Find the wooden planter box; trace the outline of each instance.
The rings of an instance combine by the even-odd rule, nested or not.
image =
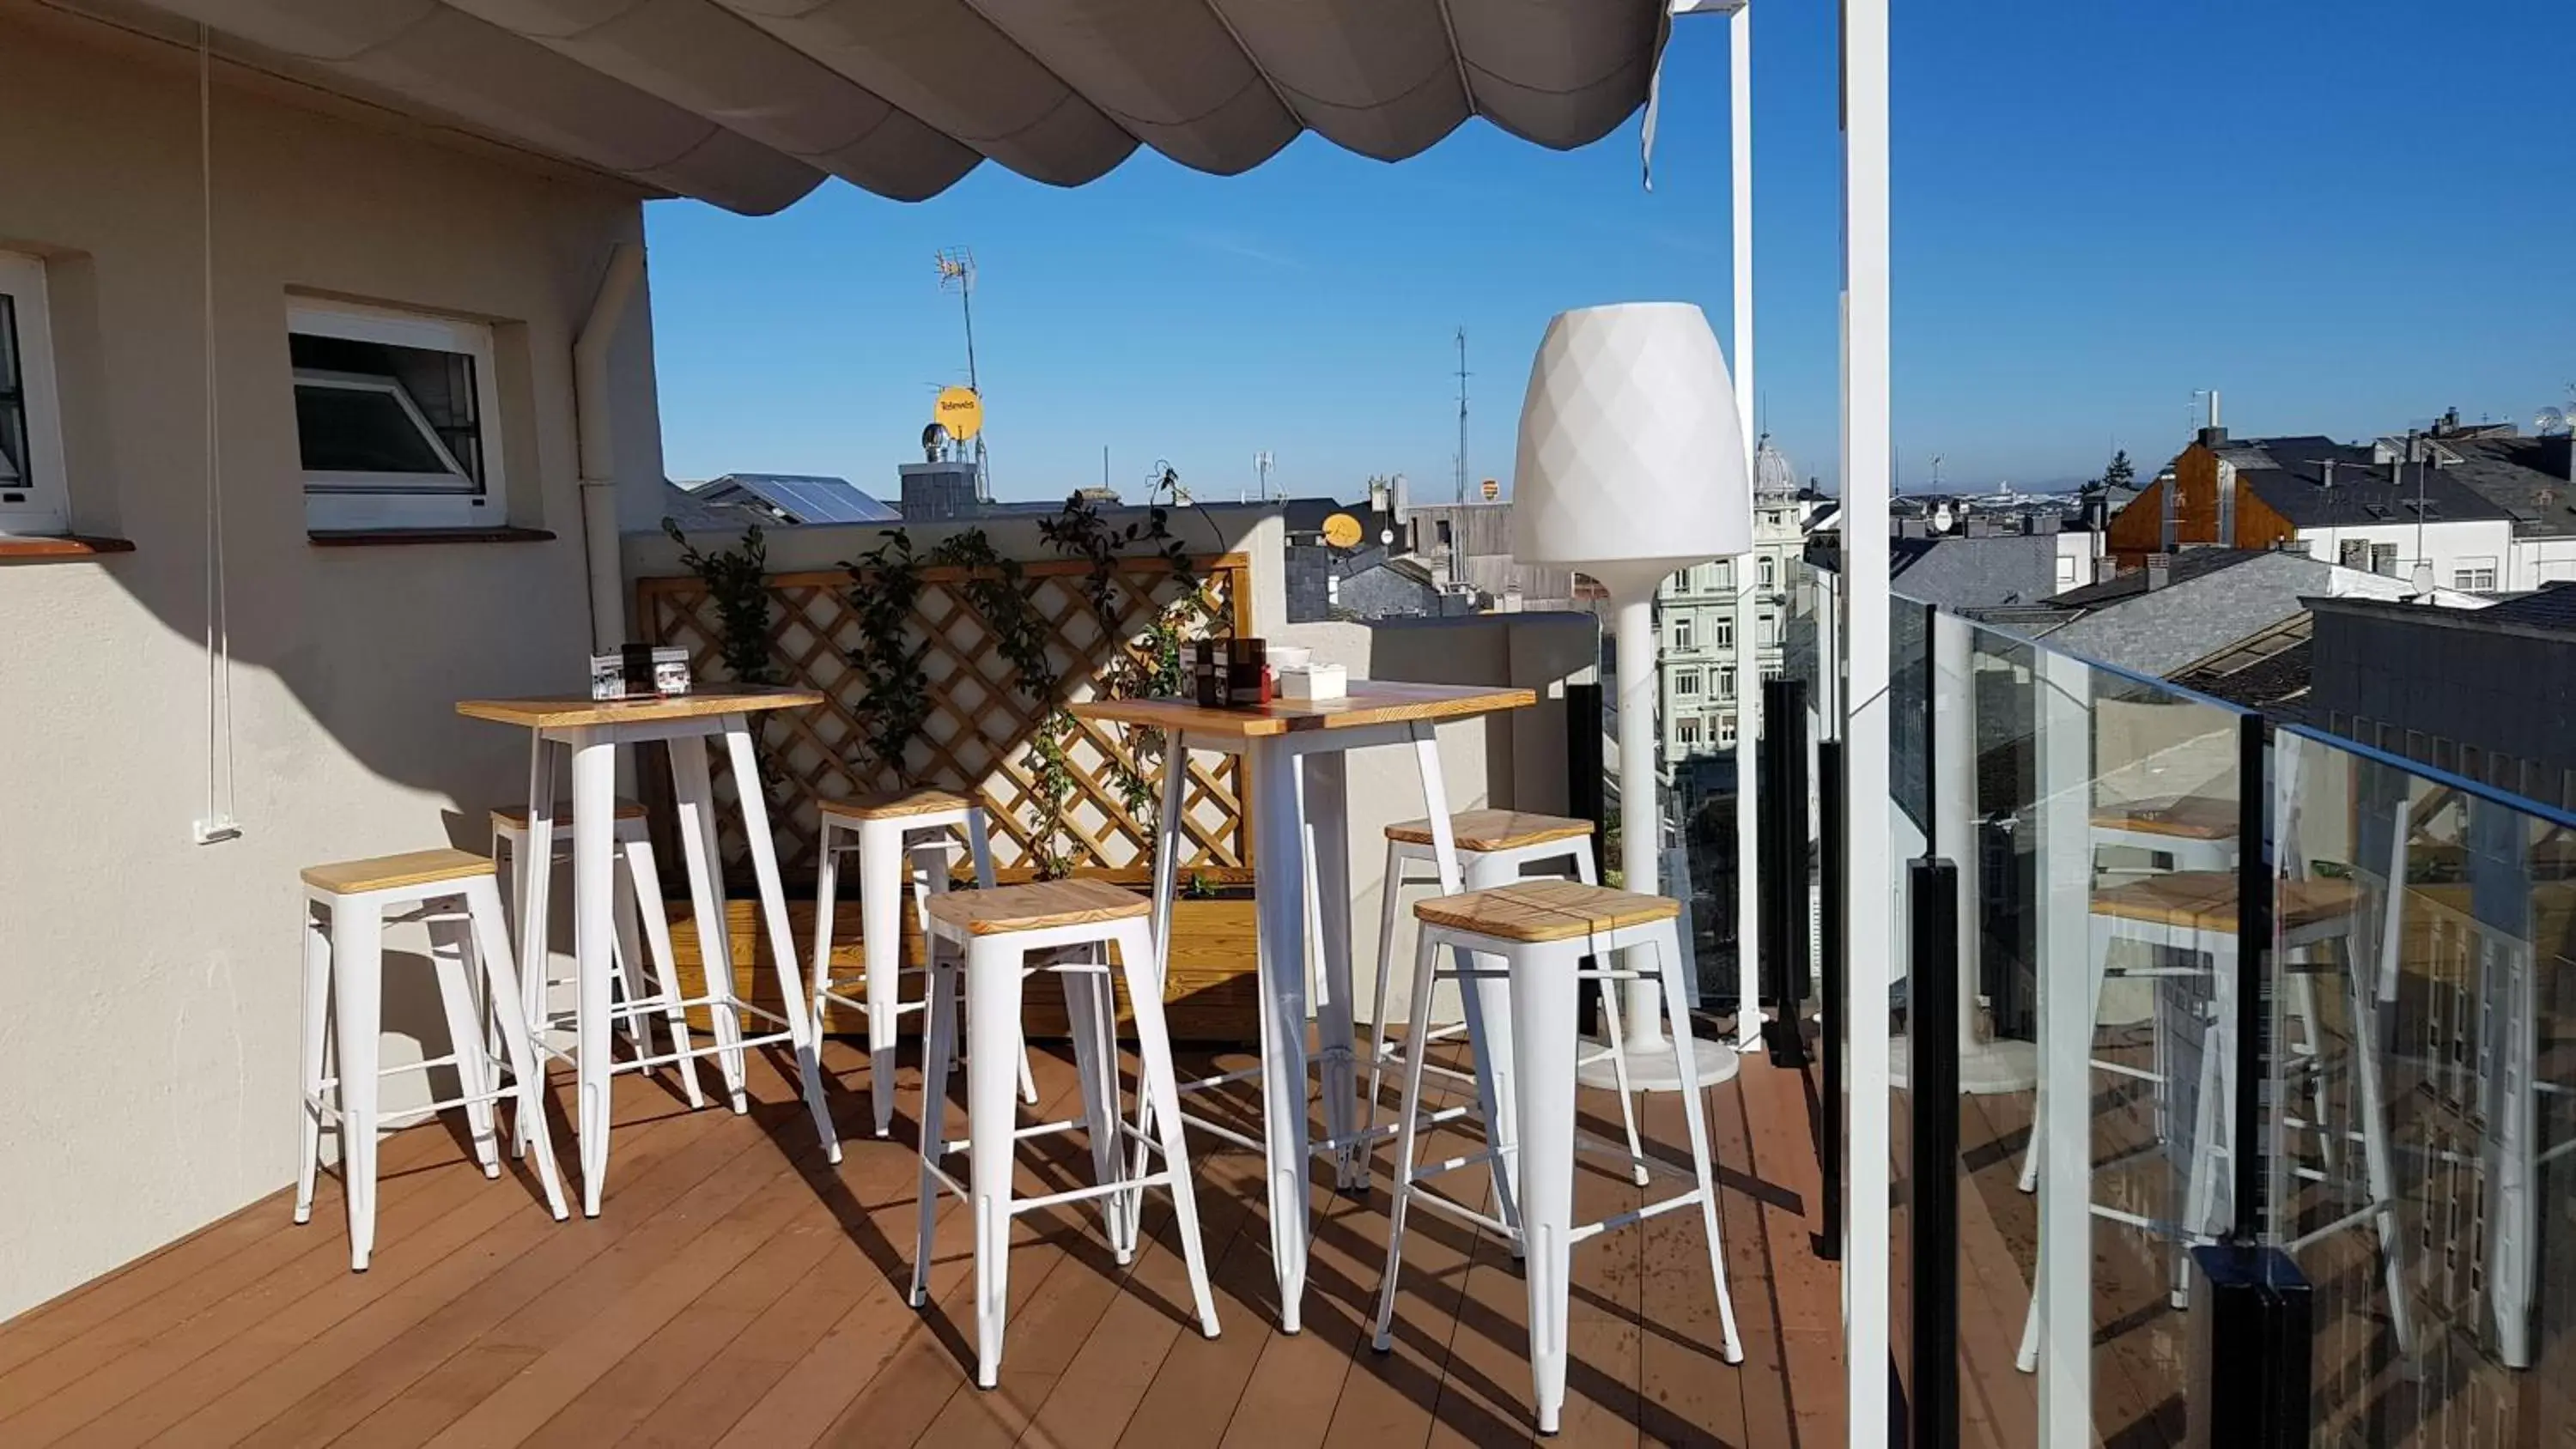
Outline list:
[[[1232,1045],[1258,1041],[1255,904],[1247,892],[1234,897],[1176,900],[1164,1006],[1175,1041]],[[727,903],[737,992],[756,1005],[777,1009],[777,990],[767,942],[755,901],[738,898]],[[667,902],[675,957],[683,991],[692,997],[704,991],[704,967],[688,902]],[[1062,1038],[1068,1032],[1057,980],[1044,975],[1030,980],[1026,1019],[1031,1036]],[[856,901],[836,905],[835,975],[848,978],[863,970]],[[799,950],[811,951],[813,902],[792,899],[787,910]],[[835,1006],[826,1018],[827,1034],[865,1034],[864,1020],[856,1013]],[[922,942],[906,905],[901,959],[907,968],[919,964]],[[1130,1016],[1123,985],[1118,991],[1123,1035]],[[708,1027],[703,1010],[690,1013],[693,1029]],[[908,1035],[918,1033],[918,1022],[907,1016],[903,1030]]]

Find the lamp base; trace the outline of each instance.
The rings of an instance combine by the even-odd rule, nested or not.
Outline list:
[[[1678,1092],[1685,1085],[1668,1039],[1643,1048],[1632,1043],[1626,1053],[1628,1084],[1634,1090],[1644,1092]],[[1693,1051],[1698,1087],[1716,1085],[1735,1078],[1741,1069],[1738,1053],[1726,1043],[1694,1038]],[[1584,1086],[1615,1090],[1619,1087],[1615,1062],[1607,1055],[1607,1043],[1587,1036],[1581,1039],[1578,1051],[1586,1063],[1578,1068],[1578,1081]]]

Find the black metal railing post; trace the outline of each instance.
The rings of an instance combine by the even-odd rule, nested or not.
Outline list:
[[[2275,965],[2273,930],[2274,873],[2268,814],[2270,787],[2267,723],[2260,714],[2249,714],[2241,720],[2239,745],[2238,924],[2233,1040],[2236,1089],[2232,1118],[2233,1242],[2250,1245],[2261,1241],[2268,1145],[2263,1139],[2261,1106],[2267,1081]]]
[[[1604,693],[1600,683],[1577,683],[1564,686],[1568,816],[1591,822],[1598,865],[1607,868],[1607,807]],[[1602,1032],[1598,1009],[1605,987],[1595,980],[1578,993],[1578,1030],[1597,1039]]]
[[[1763,683],[1759,776],[1759,884],[1762,990],[1775,1006],[1763,1033],[1774,1066],[1804,1068],[1808,1063],[1802,1020],[1809,987],[1810,942],[1808,912],[1810,871],[1805,682],[1774,678]]]
[[[1817,1256],[1832,1262],[1841,1258],[1845,1175],[1843,1120],[1847,1075],[1845,1042],[1851,1008],[1845,951],[1844,888],[1846,877],[1845,760],[1841,741],[1826,740],[1817,745],[1818,787],[1821,823],[1818,856],[1822,902],[1820,952],[1821,996],[1820,1053],[1823,1079],[1818,1092],[1817,1130],[1823,1228],[1816,1236]]]
[[[1956,1449],[1959,1431],[1958,1322],[1958,1248],[1959,1026],[1958,870],[1951,861],[1930,857],[1909,862],[1910,965],[1909,1086],[1913,1107],[1909,1179],[1912,1362],[1909,1449]]]

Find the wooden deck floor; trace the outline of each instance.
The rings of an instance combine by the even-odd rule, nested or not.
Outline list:
[[[915,1209],[912,1071],[893,1142],[869,1140],[861,1056],[837,1041],[828,1052],[847,1160],[831,1170],[774,1062],[756,1066],[752,1115],[686,1111],[662,1083],[619,1077],[615,1149],[601,1218],[553,1224],[520,1173],[486,1182],[442,1126],[401,1132],[383,1147],[379,1243],[370,1272],[350,1274],[338,1190],[327,1179],[311,1227],[293,1228],[283,1192],[0,1327],[0,1444],[396,1444],[1138,1446],[1494,1445],[1531,1439],[1522,1281],[1508,1253],[1428,1214],[1415,1215],[1393,1354],[1374,1355],[1365,1341],[1386,1235],[1384,1175],[1366,1204],[1319,1189],[1305,1333],[1278,1334],[1257,1157],[1193,1139],[1223,1336],[1200,1338],[1162,1207],[1133,1268],[1115,1266],[1093,1213],[1068,1209],[1021,1218],[1011,1265],[1012,1319],[1000,1388],[971,1388],[971,1239],[949,1199],[928,1313],[905,1307]],[[1693,1214],[1673,1213],[1578,1248],[1565,1443],[1820,1446],[1843,1442],[1836,1272],[1810,1252],[1818,1198],[1805,1086],[1796,1074],[1749,1062],[1739,1082],[1711,1090],[1729,1271],[1747,1359],[1720,1362],[1708,1263]],[[1028,1189],[1088,1179],[1088,1155],[1077,1136],[1032,1141],[1021,1159]],[[1640,1197],[1624,1178],[1589,1170],[1580,1178],[1578,1214],[1607,1213]],[[1068,1057],[1040,1049],[1041,1110],[1059,1116],[1074,1086]],[[1681,1140],[1678,1098],[1653,1098],[1646,1133],[1670,1157]],[[1587,1092],[1588,1126],[1615,1129],[1613,1101]]]

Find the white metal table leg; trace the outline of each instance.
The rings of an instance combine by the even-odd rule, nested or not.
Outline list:
[[[1690,1133],[1696,1187],[1712,1269],[1722,1329],[1722,1356],[1729,1364],[1740,1364],[1743,1359],[1725,1266],[1711,1142],[1706,1125],[1705,1088],[1683,1087],[1682,1092],[1686,1129]],[[1679,1080],[1687,1084],[1699,1081],[1694,1064],[1695,1043],[1690,1027],[1679,932],[1668,924],[1655,948],[1659,959],[1669,1026],[1679,1069]]]
[[[819,1062],[819,1044],[788,915],[761,780],[746,715],[725,716],[725,735],[779,987],[781,1006],[798,1065],[801,1087],[829,1161],[838,1165],[843,1155],[823,1091]]]
[[[548,938],[551,881],[556,742],[541,731],[532,731],[529,785],[528,830],[513,861],[517,928],[515,961],[519,970],[523,1022],[539,1050],[532,1053],[542,1083],[546,1071],[544,1047],[549,1005],[547,997],[550,960]],[[517,1122],[513,1135],[514,1152],[522,1156],[530,1142],[528,1122]],[[540,839],[549,842],[542,859],[532,861],[521,858],[529,853],[524,841]]]
[[[1389,1215],[1388,1243],[1372,1340],[1374,1350],[1383,1354],[1392,1348],[1392,1323],[1399,1284],[1403,1244],[1415,1180],[1422,1083],[1428,1053],[1418,1040],[1409,1040],[1397,1107],[1397,1139]],[[1427,925],[1418,934],[1410,996],[1411,1019],[1417,1023],[1428,1018],[1436,974],[1437,937]]]
[[[380,907],[371,903],[334,907],[331,933],[334,956],[334,1017],[342,1165],[353,1271],[363,1271],[369,1266],[376,1225],[382,926]]]
[[[1174,1217],[1202,1333],[1212,1339],[1220,1335],[1195,1199],[1195,1186],[1188,1159],[1183,1121],[1178,1106],[1176,1067],[1159,998],[1138,997],[1156,976],[1150,932],[1130,921],[1117,928],[1116,943],[1123,973],[1134,1001],[1139,1048],[1139,1093],[1158,1099],[1159,1138]],[[1132,1246],[1135,1230],[1132,1214],[1128,1226]],[[1112,996],[1104,989],[1104,1001]]]
[[[733,992],[733,961],[715,818],[715,801],[703,736],[683,735],[666,742],[674,781],[677,823],[699,945],[711,1027],[716,1040],[720,1072],[734,1113],[748,1112],[739,1014],[726,1004]]]
[[[515,1077],[518,1116],[527,1120],[524,1132],[534,1148],[538,1173],[552,1217],[559,1222],[570,1216],[546,1117],[543,1061],[528,1023],[513,1004],[519,1000],[497,884],[470,881],[465,889],[468,913],[480,963],[499,1024],[505,1058]]]
[[[1573,952],[1554,942],[1545,946],[1524,945],[1508,956],[1510,1015],[1522,1061],[1512,1079],[1513,1099],[1505,1109],[1517,1118],[1522,1153],[1515,1167],[1520,1194],[1531,1359],[1538,1427],[1542,1434],[1556,1433],[1565,1392],[1575,1151],[1576,972]]]
[[[1265,737],[1249,741],[1247,763],[1252,780],[1257,849],[1258,964],[1264,1020],[1264,1124],[1269,1222],[1283,1333],[1298,1333],[1307,1270],[1310,1208],[1307,1102],[1304,823],[1300,818],[1294,755]]]
[[[1021,1018],[1023,952],[1006,937],[977,938],[967,950],[967,1030],[975,1036],[967,1053],[971,1208],[975,1232],[977,1384],[984,1389],[997,1386],[1008,1307],[1008,1270],[1016,1112],[1016,1083],[1011,1051]]]
[[[477,1018],[477,995],[471,985],[472,924],[461,916],[440,914],[430,917],[431,960],[443,1012],[450,1033],[456,1075],[475,1155],[487,1179],[498,1179],[500,1169],[494,1105],[489,1096],[492,1070],[485,1048],[485,1037]]]
[[[1321,752],[1301,757],[1307,838],[1311,844],[1310,898],[1315,902],[1319,998],[1315,1004],[1322,1063],[1322,1091],[1327,1140],[1341,1145],[1336,1153],[1336,1187],[1345,1192],[1366,1192],[1368,1159],[1355,1142],[1357,1081],[1354,1047],[1356,1028],[1352,997],[1354,988],[1345,754]]]
[[[611,951],[614,934],[614,746],[606,734],[585,732],[574,739],[573,779],[576,978],[576,1069],[579,1146],[585,1216],[599,1213],[609,1150],[610,1122]]]
[[[628,835],[623,842],[628,871],[640,900],[639,914],[651,961],[655,990],[665,1002],[665,1027],[680,1059],[674,1065],[692,1111],[704,1106],[705,1098],[699,1081],[685,1009],[678,1004],[682,995],[656,856],[648,833],[638,830]]]
[[[895,1078],[898,1040],[899,966],[906,852],[900,819],[864,821],[858,829],[861,931],[864,962],[872,1110],[876,1136],[889,1136],[895,1108]]]

